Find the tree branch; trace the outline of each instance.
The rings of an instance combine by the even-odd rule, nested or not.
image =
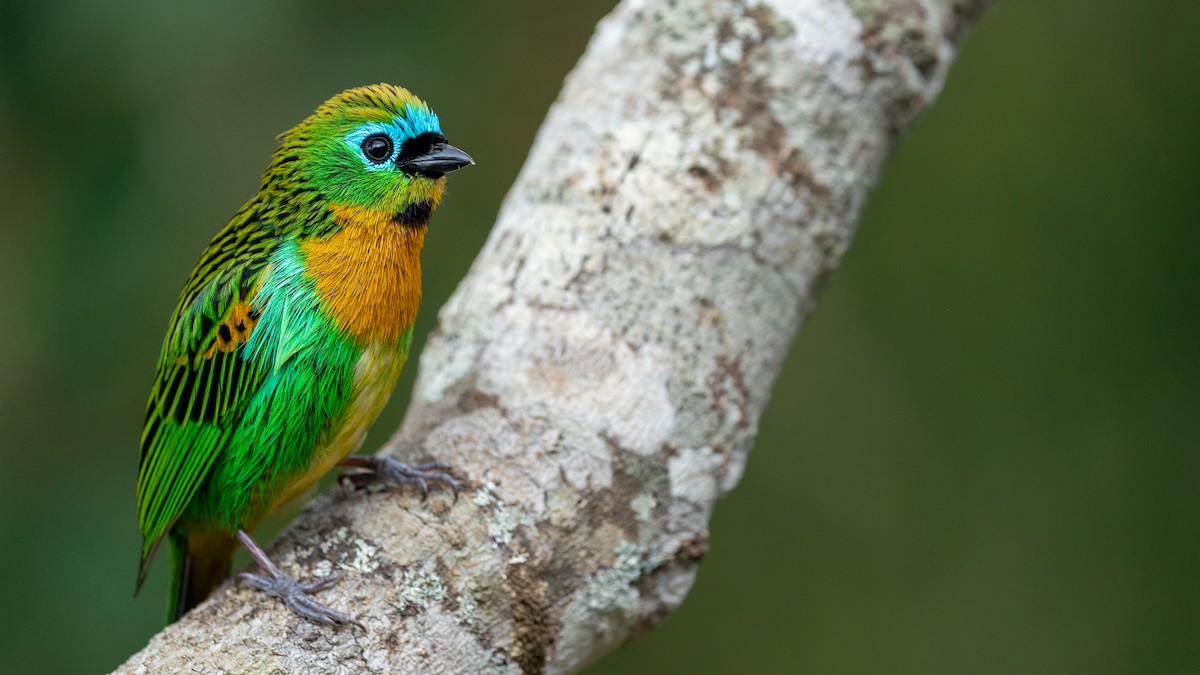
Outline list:
[[[625,0],[601,25],[545,122],[484,250],[445,308],[420,360],[420,376],[407,418],[385,451],[397,452],[413,442],[470,478],[473,487],[457,500],[382,492],[346,496],[335,490],[317,499],[276,542],[271,552],[283,569],[303,578],[344,568],[348,574],[320,599],[359,618],[368,630],[323,627],[297,618],[270,597],[227,583],[213,598],[155,637],[117,672],[570,672],[582,668],[631,636],[650,628],[683,601],[707,546],[707,524],[715,501],[737,483],[786,348],[848,245],[858,213],[896,139],[939,90],[956,45],[987,0]]]

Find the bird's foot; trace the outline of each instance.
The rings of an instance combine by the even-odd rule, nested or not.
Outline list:
[[[461,484],[450,472],[452,467],[436,462],[429,462],[410,465],[385,456],[350,456],[340,462],[341,466],[365,470],[343,474],[340,479],[344,487],[348,485],[354,488],[361,488],[374,483],[382,482],[402,487],[415,487],[421,494],[423,499],[427,497],[431,486],[441,485],[451,490],[456,501]]]
[[[336,624],[353,624],[365,630],[364,626],[355,618],[319,603],[310,596],[314,593],[333,584],[343,576],[343,572],[338,572],[308,583],[301,583],[286,575],[273,564],[262,550],[244,532],[239,530],[238,537],[242,542],[265,573],[261,575],[243,572],[238,575],[239,579],[246,581],[249,585],[281,599],[287,607],[304,618],[327,625]]]
[[[358,620],[351,616],[324,605],[312,598],[311,594],[336,582],[344,573],[339,572],[309,583],[301,583],[276,570],[276,574],[258,575],[245,572],[238,574],[239,578],[256,588],[281,599],[287,607],[301,616],[323,624],[348,623],[364,628]]]

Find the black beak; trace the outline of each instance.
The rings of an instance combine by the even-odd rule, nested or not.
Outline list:
[[[407,172],[418,173],[432,177],[438,177],[475,163],[473,159],[465,152],[444,142],[440,142],[432,145],[427,153],[405,160],[398,164],[398,168]]]

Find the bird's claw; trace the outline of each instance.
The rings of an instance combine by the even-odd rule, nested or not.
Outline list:
[[[310,595],[334,583],[342,577],[344,572],[340,571],[308,583],[301,583],[280,572],[261,575],[246,572],[240,573],[238,577],[256,588],[281,599],[287,607],[304,618],[326,625],[337,624],[352,624],[365,630],[363,624],[350,615],[340,612],[317,602]]]
[[[436,462],[428,462],[417,464],[407,464],[391,458],[381,456],[359,457],[355,456],[342,461],[344,466],[366,470],[343,474],[340,479],[342,485],[357,489],[381,482],[401,487],[415,487],[424,499],[428,497],[431,485],[441,485],[451,490],[456,502],[462,485],[450,472],[452,467]]]

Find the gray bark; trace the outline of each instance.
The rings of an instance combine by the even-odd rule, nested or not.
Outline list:
[[[737,484],[786,348],[849,244],[857,216],[896,139],[938,92],[955,48],[987,0],[627,0],[603,21],[549,114],[484,249],[446,307],[420,359],[419,379],[406,421],[383,452],[401,452],[413,442],[472,481],[458,500],[393,492],[347,495],[332,490],[312,503],[269,550],[281,567],[301,580],[345,569],[344,579],[318,596],[323,603],[358,616],[367,629],[322,627],[291,614],[275,599],[229,582],[187,617],[158,634],[117,672],[277,672],[290,673],[573,672],[656,623],[683,601],[707,546],[708,523],[715,501]]]

